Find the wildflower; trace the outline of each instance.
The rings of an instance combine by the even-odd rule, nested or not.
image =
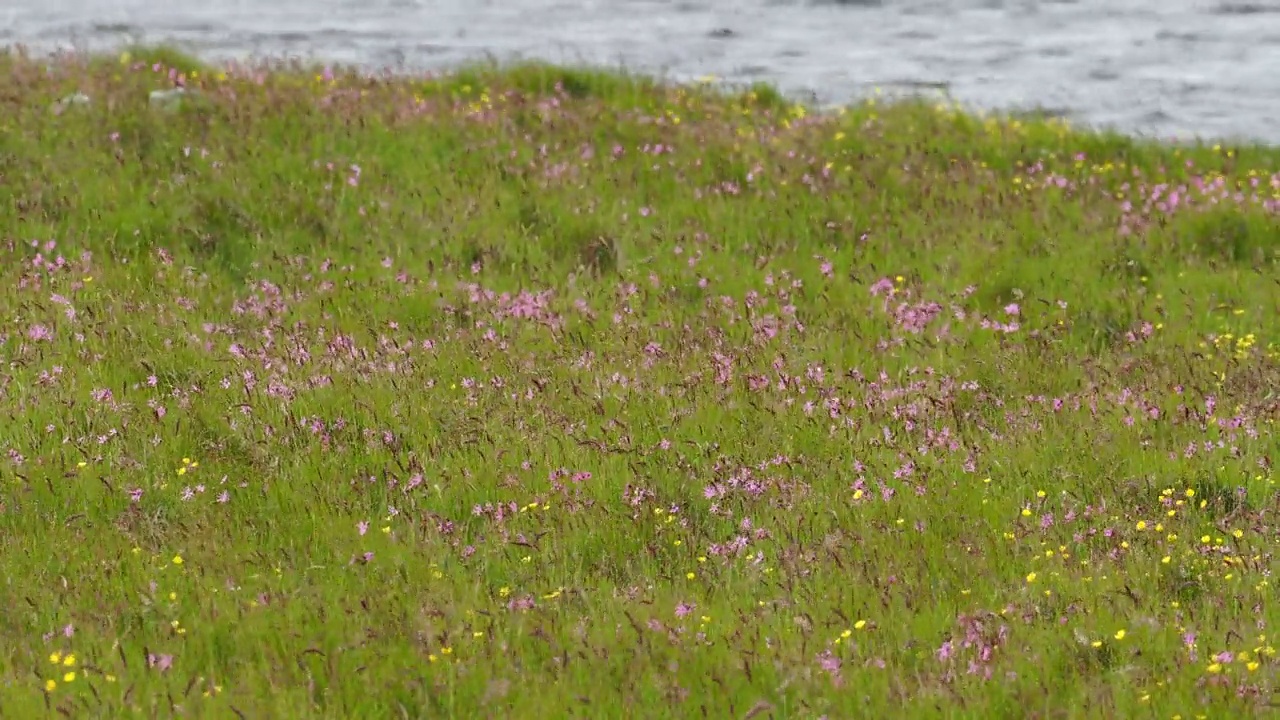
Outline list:
[[[76,678],[76,673],[73,671],[64,674],[63,679],[64,683],[69,683],[73,682]]]
[[[1031,571],[1026,577],[1026,583],[1030,584],[1035,582],[1037,577],[1037,573]]]
[[[174,556],[172,560],[173,564],[181,566],[184,561],[180,554]]]
[[[172,666],[174,658],[171,654],[163,654],[157,655],[152,653],[147,655],[147,663],[148,667],[157,669],[162,672],[169,670]]]
[[[867,620],[858,620],[854,625],[854,629],[861,630],[865,628],[867,624]]]
[[[954,646],[952,640],[947,640],[941,645],[936,654],[937,654],[938,660],[944,662],[950,659],[954,651]]]
[[[1117,641],[1123,640],[1126,635],[1126,629],[1120,629],[1115,632],[1114,636]]]
[[[54,679],[50,679],[45,682],[45,692],[49,693],[54,691],[57,687],[57,683]]]

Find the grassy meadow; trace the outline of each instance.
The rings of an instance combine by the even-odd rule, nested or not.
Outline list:
[[[0,58],[0,604],[0,714],[5,717],[508,718],[1216,718],[1267,715],[1280,701],[1280,612],[1275,599],[1280,398],[1280,147],[1175,145],[1075,129],[1052,117],[976,115],[942,103],[871,98],[835,113],[805,109],[766,87],[732,91],[543,65],[465,68],[441,77],[384,77],[288,65],[205,67],[168,49],[136,49],[116,55]],[[177,101],[148,94],[185,86]]]

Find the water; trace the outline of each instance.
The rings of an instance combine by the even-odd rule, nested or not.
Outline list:
[[[968,106],[1008,110],[1042,108],[1088,124],[1166,138],[1250,138],[1280,144],[1280,0],[782,0],[54,0],[6,0],[0,8],[0,45],[21,43],[35,49],[112,49],[127,41],[172,42],[209,59],[288,56],[378,67],[433,70],[484,57],[614,65],[684,80],[710,75],[732,82],[767,81],[798,97],[836,104],[874,91],[945,93]]]

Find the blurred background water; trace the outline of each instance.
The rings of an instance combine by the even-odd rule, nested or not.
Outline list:
[[[532,59],[617,66],[682,80],[711,75],[730,82],[768,81],[796,97],[834,105],[871,92],[945,94],[971,107],[1011,110],[1039,108],[1084,123],[1165,138],[1252,138],[1280,144],[1280,0],[669,0],[3,0],[0,4],[0,46],[22,44],[36,51],[66,48],[109,50],[128,42],[169,42],[209,59],[287,56],[379,68],[440,69],[474,59]]]

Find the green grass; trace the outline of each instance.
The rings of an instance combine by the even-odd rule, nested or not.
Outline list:
[[[1275,422],[1280,409],[1280,148],[1163,145],[1046,120],[980,117],[923,102],[865,103],[818,115],[763,87],[736,93],[574,68],[473,66],[441,77],[384,79],[298,67],[219,69],[166,49],[131,48],[128,58],[0,59],[0,394],[8,414],[0,429],[0,709],[15,716],[137,717],[1218,717],[1267,712],[1277,691]],[[193,89],[176,108],[150,107],[148,93],[171,86],[170,69]],[[88,104],[53,105],[79,91]]]

